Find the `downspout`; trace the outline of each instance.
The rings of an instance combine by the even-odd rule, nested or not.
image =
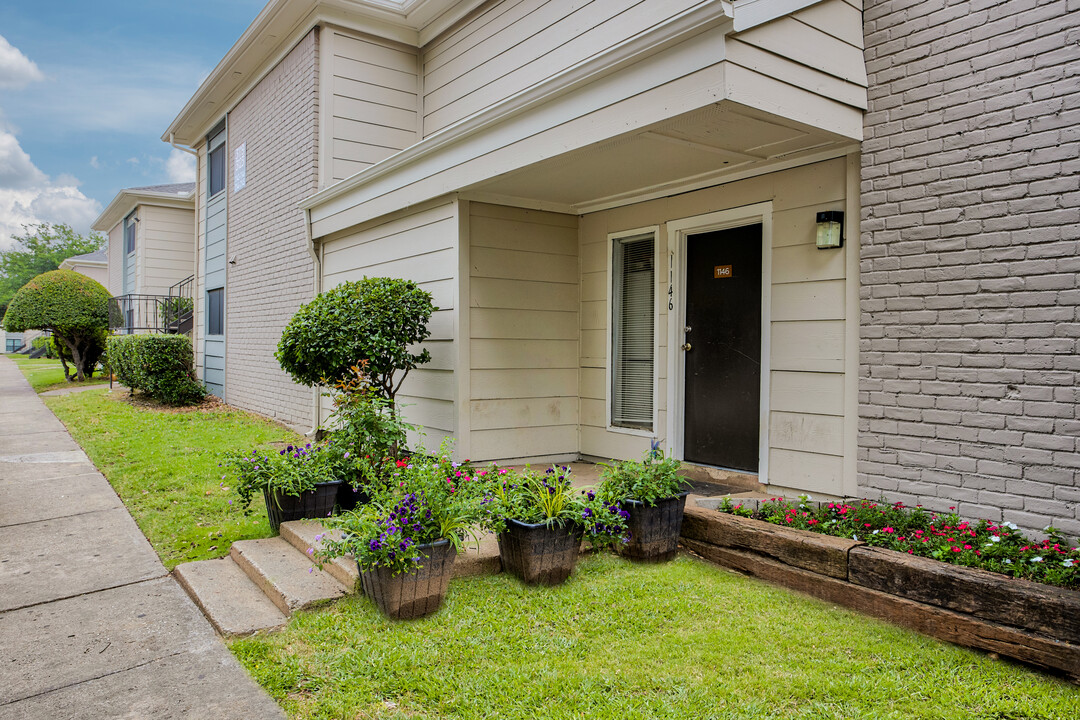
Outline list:
[[[310,209],[304,208],[305,220],[306,246],[313,263],[313,298],[321,293],[321,275],[322,271],[321,262],[313,240],[313,236]],[[316,384],[313,388],[312,409],[312,428],[306,435],[310,437],[316,437],[321,424],[321,389]]]

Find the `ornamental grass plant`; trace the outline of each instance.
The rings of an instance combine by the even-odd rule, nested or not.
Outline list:
[[[1046,528],[1047,537],[1042,540],[1029,539],[1012,522],[996,523],[985,520],[973,522],[963,520],[954,512],[939,514],[922,508],[864,500],[842,502],[812,503],[809,496],[801,496],[797,502],[773,497],[755,512],[727,498],[718,509],[723,512],[759,519],[774,524],[858,540],[874,546],[1057,586],[1080,590],[1080,547],[1070,544],[1065,536],[1053,527]]]
[[[236,491],[240,498],[240,507],[248,514],[254,496],[266,490],[269,496],[275,493],[296,497],[315,489],[318,483],[338,481],[342,474],[343,456],[327,442],[289,445],[277,452],[254,450],[249,454],[238,452],[225,452],[222,466],[234,476]]]
[[[601,464],[599,493],[605,498],[613,502],[624,500],[634,500],[653,506],[660,500],[678,495],[688,483],[678,474],[682,463],[674,457],[665,455],[655,443],[641,460],[613,461]]]
[[[554,465],[541,473],[527,466],[521,470],[498,469],[487,476],[486,489],[487,496],[484,528],[497,534],[506,532],[508,519],[527,524],[543,524],[549,526],[581,525],[585,537],[595,547],[604,547],[627,539],[626,520],[629,515],[614,502],[606,500],[593,489],[576,489],[572,486],[571,469],[567,466]]]

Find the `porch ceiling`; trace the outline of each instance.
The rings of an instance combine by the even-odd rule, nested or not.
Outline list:
[[[826,154],[839,155],[858,147],[848,138],[729,102],[723,102],[617,138],[557,156],[465,189],[465,194],[476,199],[576,213],[582,213],[715,184],[749,174],[764,172]]]

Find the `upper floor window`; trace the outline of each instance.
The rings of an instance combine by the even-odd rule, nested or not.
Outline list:
[[[129,254],[133,253],[135,249],[136,229],[134,214],[125,219],[124,234],[125,253]]]
[[[223,142],[214,149],[210,151],[208,158],[208,192],[211,197],[222,191],[225,186],[225,146]]]
[[[212,197],[225,189],[226,173],[226,144],[225,123],[223,120],[207,137],[207,187],[208,197]]]

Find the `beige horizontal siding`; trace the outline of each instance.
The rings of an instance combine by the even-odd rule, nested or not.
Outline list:
[[[343,282],[359,280],[364,277],[392,277],[413,280],[432,295],[437,309],[428,325],[431,335],[424,345],[431,353],[431,361],[410,372],[398,396],[407,420],[423,427],[423,441],[428,448],[435,448],[443,438],[455,436],[456,428],[456,361],[455,336],[457,243],[457,219],[455,203],[448,202],[428,208],[406,213],[373,226],[343,234],[323,245],[323,289],[329,289]]]
[[[492,460],[574,456],[578,451],[578,270],[576,218],[566,215],[470,202],[470,377],[471,397],[469,409],[471,452],[473,459]]]
[[[367,36],[359,35],[329,27],[323,37],[323,53],[330,60],[329,87],[330,117],[324,125],[329,131],[329,156],[324,158],[330,167],[329,183],[351,176],[417,142],[419,125],[418,114],[418,57],[416,49]]]
[[[581,282],[580,409],[582,454],[598,457],[634,458],[648,449],[649,439],[609,430],[606,426],[608,395],[606,367],[609,314],[607,299],[609,233],[659,225],[660,257],[667,257],[668,221],[771,200],[773,213],[770,362],[769,481],[774,484],[820,492],[839,492],[843,482],[845,383],[846,283],[845,258],[850,249],[826,252],[815,249],[815,218],[818,211],[844,209],[846,160],[838,159],[671,197],[587,215],[581,219]],[[662,318],[657,330],[659,381],[656,398],[661,419],[654,431],[658,437],[666,436],[667,356],[667,274],[658,270],[657,297]]]
[[[616,44],[646,31],[689,7],[697,4],[697,0],[574,0],[568,2],[533,0],[502,0],[424,50],[423,58],[424,88],[424,131],[425,136],[548,78]]]

